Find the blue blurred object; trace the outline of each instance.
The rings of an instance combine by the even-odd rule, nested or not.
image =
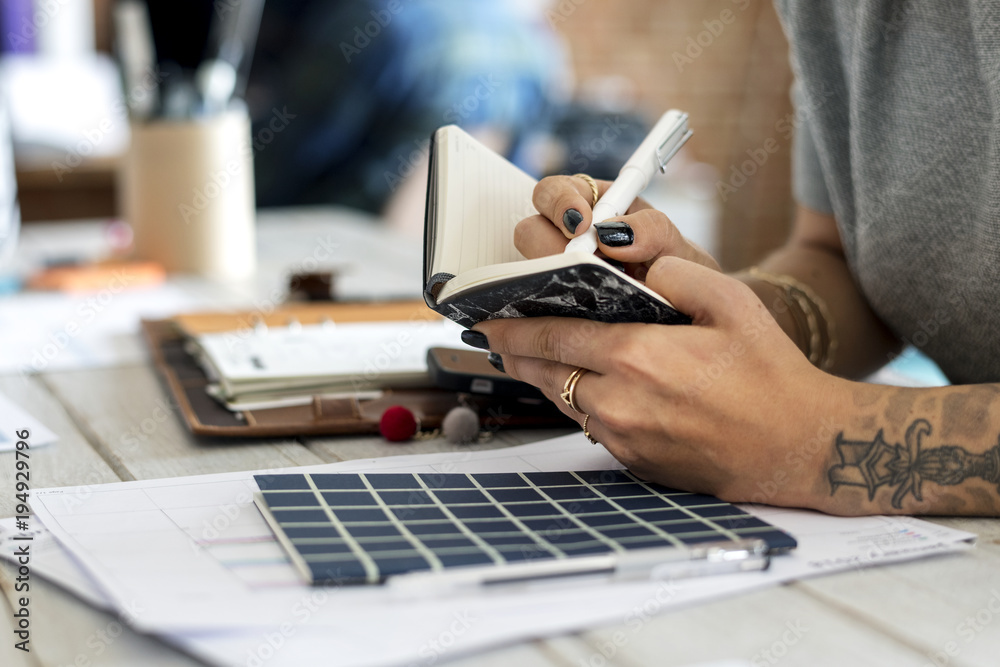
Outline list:
[[[928,357],[918,349],[912,346],[907,348],[889,364],[888,368],[903,376],[910,378],[926,386],[946,386],[952,384],[933,360]]]
[[[912,387],[924,387],[947,386],[951,384],[947,377],[933,361],[916,347],[908,346],[904,351],[889,363],[865,379],[865,381],[877,384]]]
[[[558,106],[556,92],[568,86],[568,70],[563,49],[541,11],[525,9],[524,3],[437,0],[326,2],[319,0],[290,0],[266,4],[247,97],[254,115],[258,203],[264,206],[335,202],[377,212],[428,151],[430,132],[450,122],[469,130],[491,129],[505,136],[508,156],[533,172],[519,149],[530,137],[549,128]],[[279,111],[289,122],[276,121]]]

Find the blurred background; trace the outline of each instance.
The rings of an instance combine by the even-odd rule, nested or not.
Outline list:
[[[433,129],[445,123],[461,124],[535,176],[582,171],[611,179],[654,120],[669,107],[688,111],[695,135],[648,197],[731,269],[749,265],[785,239],[791,215],[789,168],[791,113],[787,45],[769,0],[516,0],[483,4],[456,0],[267,0],[244,96],[253,122],[253,147],[257,205],[264,208],[337,203],[377,213],[401,233],[417,234],[422,221],[428,136]],[[123,83],[115,57],[123,36],[115,34],[112,0],[0,0],[3,57],[0,61],[0,88],[10,113],[22,220],[111,219],[120,216],[117,169],[129,141],[128,115],[121,99],[137,96],[136,83]],[[172,21],[183,24],[194,5],[224,12],[230,0],[211,3],[177,0],[153,16],[154,24]]]

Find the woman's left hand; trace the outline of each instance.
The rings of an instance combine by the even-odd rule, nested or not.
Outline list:
[[[743,283],[705,267],[673,256],[656,260],[646,278],[646,284],[693,318],[693,325],[607,324],[572,318],[537,318],[494,320],[473,327],[487,336],[490,350],[501,355],[506,373],[540,388],[565,413],[582,424],[588,413],[587,429],[611,454],[639,476],[673,487],[713,494],[730,501],[759,501],[761,488],[768,487],[767,503],[820,508],[828,492],[826,456],[776,485],[771,476],[787,466],[787,454],[837,421],[850,398],[844,382],[815,369],[779,327],[757,296]],[[574,396],[582,413],[573,412],[560,397],[566,379],[578,366],[589,370],[578,382]]]

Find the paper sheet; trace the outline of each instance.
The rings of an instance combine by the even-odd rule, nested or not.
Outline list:
[[[137,363],[148,359],[149,353],[139,333],[139,319],[167,317],[180,311],[204,308],[217,304],[212,300],[174,283],[128,290],[116,283],[111,287],[95,292],[75,295],[51,292],[35,292],[6,297],[0,316],[0,373],[24,374]]]
[[[20,431],[27,430],[30,435],[27,441],[32,449],[55,442],[58,438],[52,431],[5,396],[0,393],[0,452],[15,450],[18,441],[15,434]]]
[[[754,507],[747,509],[795,535],[800,545],[794,554],[774,558],[770,571],[668,582],[640,582],[611,585],[597,581],[578,581],[431,599],[395,599],[380,589],[315,589],[301,584],[249,499],[254,486],[249,472],[37,491],[32,498],[38,517],[74,556],[117,610],[133,610],[136,628],[157,633],[218,664],[295,665],[333,654],[344,665],[427,664],[441,657],[444,643],[449,656],[510,642],[614,623],[630,626],[637,616],[779,583],[791,579],[967,548],[973,535],[905,517],[839,518],[804,511]],[[580,433],[544,442],[501,450],[398,457],[315,466],[308,470],[422,471],[427,472],[599,469],[618,466],[603,449],[593,447]]]

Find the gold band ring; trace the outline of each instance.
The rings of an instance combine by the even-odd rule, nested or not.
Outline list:
[[[588,429],[589,414],[585,414],[583,425],[583,430],[584,434],[592,444],[597,445],[601,444],[591,435]]]
[[[585,414],[579,408],[575,399],[575,390],[580,378],[589,371],[587,369],[579,367],[572,372],[564,383],[563,390],[560,396],[564,402],[569,408],[578,413]]]
[[[599,191],[598,186],[594,178],[587,174],[581,173],[577,173],[572,176],[580,178],[588,184],[591,190],[592,196],[591,209],[595,206],[599,198]]]

